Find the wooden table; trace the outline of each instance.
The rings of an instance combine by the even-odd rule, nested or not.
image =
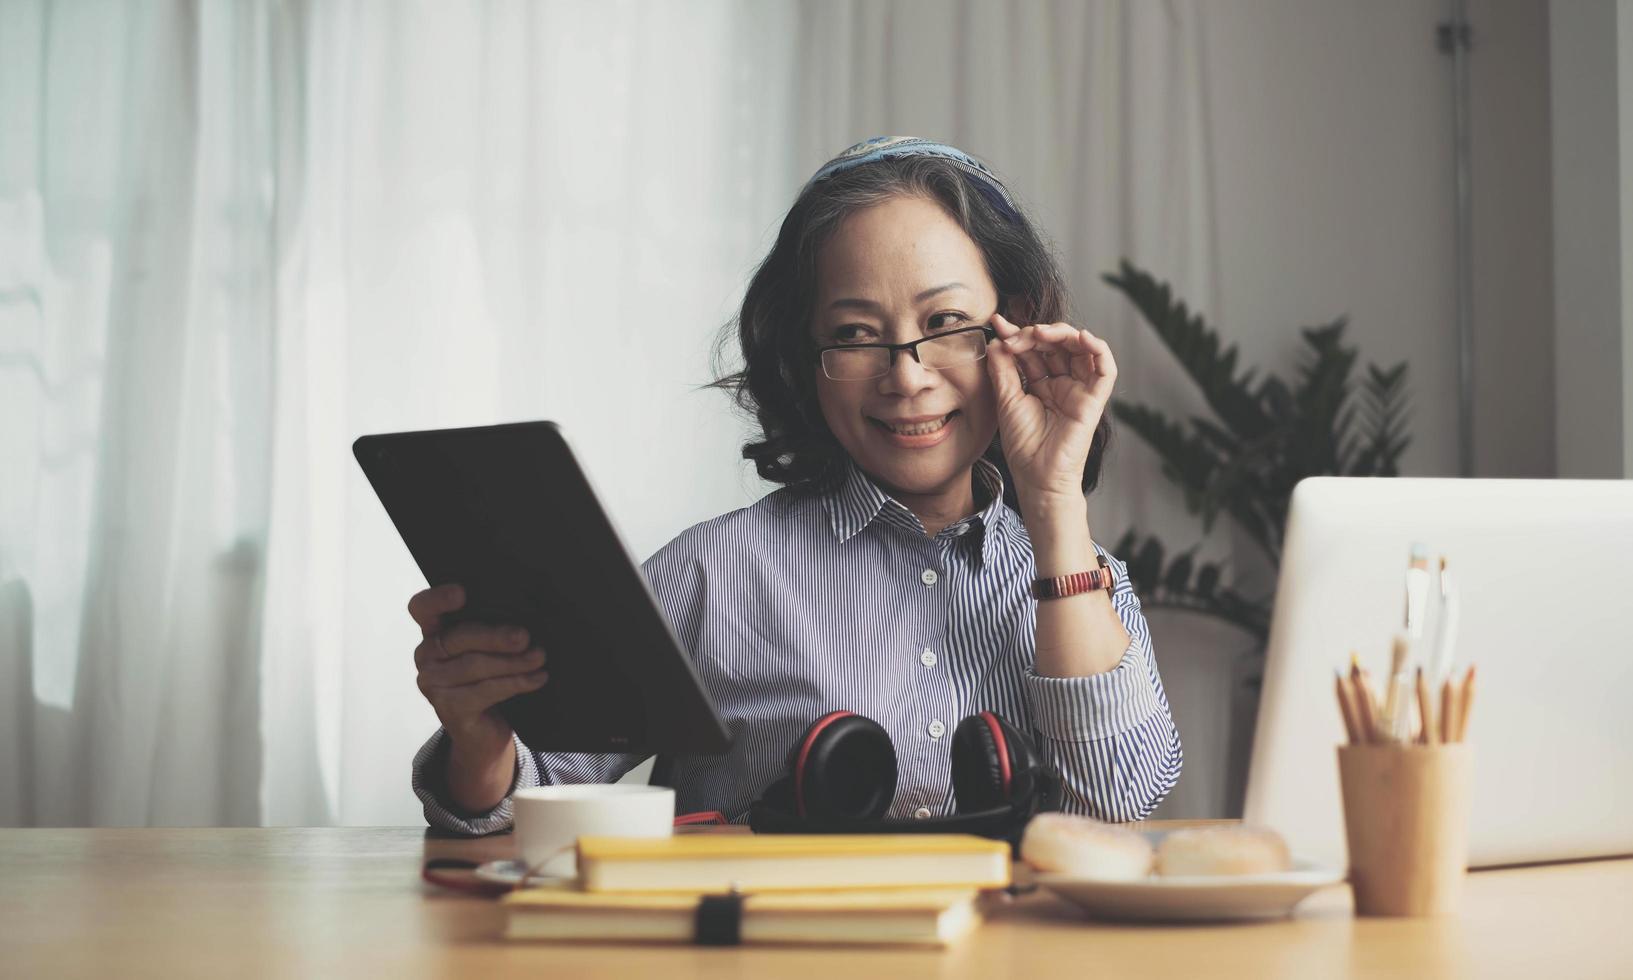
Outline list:
[[[1260,924],[1171,927],[1093,923],[1045,892],[995,907],[985,925],[948,951],[515,944],[498,941],[501,916],[492,901],[424,886],[417,874],[427,856],[457,856],[483,860],[512,856],[509,836],[469,840],[434,838],[421,828],[229,829],[0,829],[0,976],[398,977],[460,975],[472,977],[821,977],[825,980],[922,977],[1176,976],[1333,978],[1346,976],[1588,978],[1633,976],[1633,859],[1478,872],[1469,880],[1463,915],[1441,920],[1358,920],[1351,917],[1348,888],[1334,887],[1310,897],[1291,920]]]

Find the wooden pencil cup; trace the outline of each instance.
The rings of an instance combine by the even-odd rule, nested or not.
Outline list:
[[[1350,870],[1356,913],[1369,916],[1427,916],[1457,913],[1467,866],[1471,757],[1468,743],[1428,745],[1347,745],[1337,748]]]

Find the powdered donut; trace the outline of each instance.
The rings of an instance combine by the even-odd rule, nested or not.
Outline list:
[[[1021,843],[1021,858],[1036,870],[1106,880],[1126,880],[1142,878],[1150,874],[1153,858],[1152,847],[1144,836],[1120,826],[1103,823],[1087,817],[1050,812],[1037,815],[1027,825]]]
[[[1279,834],[1266,828],[1250,826],[1217,826],[1178,830],[1165,836],[1157,848],[1156,867],[1158,875],[1168,876],[1265,874],[1289,870],[1291,862],[1286,844]]]

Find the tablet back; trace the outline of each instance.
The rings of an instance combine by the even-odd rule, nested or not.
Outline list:
[[[730,737],[690,662],[655,603],[644,576],[615,531],[557,425],[543,421],[492,426],[363,436],[354,442],[354,455],[429,584],[459,583],[466,589],[467,606],[444,621],[446,625],[468,620],[523,626],[546,652],[550,680],[543,688],[506,701],[500,709],[524,742],[535,751],[713,754],[725,751]]]

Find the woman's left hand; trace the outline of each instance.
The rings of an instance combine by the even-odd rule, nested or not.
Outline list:
[[[995,388],[999,431],[1006,460],[1021,501],[1083,501],[1082,478],[1092,439],[1109,401],[1118,371],[1109,346],[1093,334],[1064,323],[1040,324],[1020,328],[997,313],[991,320],[999,338],[988,346],[988,371]]]

